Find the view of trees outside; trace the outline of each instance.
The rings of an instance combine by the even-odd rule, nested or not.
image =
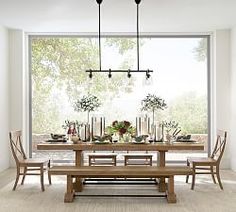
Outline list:
[[[109,123],[116,119],[128,119],[133,122],[136,116],[144,115],[141,111],[141,101],[148,93],[152,93],[166,100],[168,107],[166,110],[156,112],[157,121],[172,120],[178,121],[184,133],[207,133],[207,75],[206,52],[206,38],[145,38],[141,39],[140,62],[141,69],[153,69],[152,82],[149,86],[145,85],[145,74],[135,74],[129,79],[123,74],[114,74],[110,80],[106,74],[97,74],[90,80],[85,70],[90,69],[98,69],[98,51],[96,38],[54,37],[33,37],[31,41],[32,47],[32,123],[33,133],[40,133],[63,132],[62,125],[66,119],[73,120],[77,120],[82,122],[86,120],[86,114],[75,112],[73,106],[77,99],[84,95],[91,93],[99,97],[102,101],[102,105],[99,110],[93,114],[98,115],[105,116]],[[118,38],[104,38],[102,48],[102,68],[106,69],[110,68],[115,69],[136,69],[136,40],[131,38]]]
[[[81,97],[90,93],[97,96],[101,100],[102,105],[98,110],[90,114],[93,116],[105,116],[107,125],[116,120],[126,120],[131,121],[135,126],[135,118],[138,116],[152,116],[141,111],[141,100],[149,93],[159,96],[166,101],[168,108],[162,111],[156,111],[155,117],[157,122],[175,120],[181,127],[182,133],[191,134],[207,134],[207,125],[208,121],[207,106],[207,38],[192,37],[168,38],[159,37],[145,38],[140,38],[140,69],[148,69],[153,70],[151,83],[147,84],[145,81],[145,74],[137,73],[133,73],[130,79],[124,74],[118,73],[114,73],[110,79],[105,73],[101,73],[93,74],[93,78],[89,79],[88,74],[84,70],[93,69],[98,69],[99,65],[97,38],[89,37],[55,37],[31,36],[31,43],[32,79],[32,134],[66,133],[62,127],[65,120],[77,120],[80,122],[85,122],[87,117],[85,112],[76,112],[73,107],[75,102]],[[102,69],[137,69],[137,64],[136,39],[129,37],[107,37],[102,39]]]

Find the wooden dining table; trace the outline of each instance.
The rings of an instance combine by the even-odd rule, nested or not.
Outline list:
[[[192,151],[199,150],[204,150],[204,143],[192,142],[175,142],[170,144],[165,142],[143,143],[138,144],[130,142],[124,143],[104,143],[86,142],[82,142],[75,144],[68,142],[62,143],[56,142],[50,143],[46,142],[42,142],[37,145],[37,150],[70,150],[75,152],[75,165],[79,167],[84,165],[83,160],[83,152],[86,151],[148,151],[157,152],[158,157],[159,161],[158,166],[163,167],[166,165],[166,152],[171,150],[178,151],[188,150]],[[74,185],[74,189],[78,192],[82,191],[82,183],[81,179],[77,178]],[[166,189],[165,184],[165,179],[160,177],[159,186],[159,191],[163,192]]]

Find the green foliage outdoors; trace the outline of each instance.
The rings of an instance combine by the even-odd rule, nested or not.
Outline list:
[[[178,125],[182,128],[182,133],[188,133],[190,132],[194,134],[203,134],[207,133],[207,97],[205,96],[197,96],[195,92],[190,92],[186,94],[181,96],[180,96],[170,103],[169,112],[171,119],[174,120],[180,124]]]
[[[101,75],[98,77],[94,77],[91,83],[89,82],[88,75],[84,70],[91,69],[98,69],[98,51],[96,39],[92,38],[72,38],[44,37],[32,37],[32,90],[32,123],[34,133],[41,133],[53,131],[58,128],[60,120],[59,118],[60,114],[55,104],[63,104],[59,98],[57,103],[51,98],[54,94],[52,89],[55,85],[61,92],[65,91],[72,105],[76,99],[89,92],[98,96],[103,102],[115,96],[119,96],[123,92],[131,92],[133,83],[131,79],[128,83],[126,79],[123,75],[115,75],[108,81],[106,75]],[[130,43],[122,44],[123,39],[117,38],[118,48],[122,48],[121,52],[134,47]],[[126,60],[119,68],[123,68],[123,66],[130,67]],[[109,38],[105,42],[110,43]],[[117,89],[117,87],[122,87],[123,89]]]
[[[181,129],[181,133],[186,134],[206,134],[207,132],[207,121],[208,123],[207,114],[207,98],[205,95],[201,96],[199,96],[194,92],[187,92],[189,93],[184,93],[184,94],[177,97],[170,102],[168,102],[168,108],[163,111],[161,110],[156,110],[155,113],[155,121],[159,123],[160,125],[164,121],[168,120],[169,122],[174,121],[176,122]]]
[[[127,80],[126,74],[122,75],[114,74],[111,79],[107,80],[107,75],[99,75],[99,77],[94,76],[92,80],[89,81],[88,74],[84,71],[91,68],[98,69],[98,51],[96,39],[92,38],[41,37],[32,37],[32,94],[32,119],[33,133],[48,133],[58,131],[65,119],[61,120],[60,107],[63,108],[62,95],[68,96],[68,100],[72,106],[76,100],[89,93],[96,95],[101,101],[103,105],[110,101],[114,98],[125,93],[131,93],[133,88],[134,78]],[[207,96],[199,96],[194,93],[188,93],[177,97],[172,102],[168,102],[168,107],[165,111],[159,110],[155,110],[155,116],[157,121],[170,120],[176,120],[184,133],[207,133]],[[134,39],[108,38],[104,41],[104,45],[112,46],[116,46],[120,54],[124,54],[135,49],[136,44]],[[194,51],[198,60],[203,60],[206,56],[206,44],[203,39]],[[134,58],[130,57],[128,59],[124,59],[119,68],[131,68]],[[58,98],[56,103],[54,96]],[[58,93],[55,93],[55,86]],[[78,117],[72,117],[74,120]]]
[[[205,61],[207,57],[207,40],[206,38],[202,38],[199,42],[199,45],[195,48],[193,52],[195,53],[195,56],[198,61]]]

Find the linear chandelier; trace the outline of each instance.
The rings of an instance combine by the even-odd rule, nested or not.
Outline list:
[[[149,79],[150,77],[150,73],[154,71],[149,69],[145,70],[140,70],[139,67],[139,28],[139,5],[141,1],[142,0],[135,0],[135,2],[137,5],[137,32],[136,36],[137,42],[137,70],[133,70],[129,69],[125,70],[114,70],[110,69],[106,70],[103,70],[101,66],[102,65],[101,61],[101,19],[100,21],[101,17],[100,6],[102,2],[102,0],[96,0],[99,9],[98,20],[98,36],[99,60],[99,68],[98,70],[90,69],[85,71],[88,73],[89,73],[89,78],[92,78],[94,72],[95,73],[108,73],[108,77],[110,78],[112,77],[112,73],[122,72],[123,73],[127,73],[127,77],[129,78],[131,77],[131,73],[145,73],[146,75],[146,79]]]

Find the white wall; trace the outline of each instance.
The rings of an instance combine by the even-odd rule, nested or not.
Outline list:
[[[217,30],[215,33],[215,44],[214,48],[215,55],[214,59],[215,75],[213,79],[214,81],[215,93],[214,91],[215,106],[214,111],[215,109],[215,128],[225,130],[230,134],[230,120],[229,122],[230,114],[230,72],[231,68],[230,59],[231,55],[230,48],[230,35],[231,31],[228,29],[223,30]],[[228,139],[228,143],[222,160],[221,167],[224,168],[230,168],[230,150],[229,152],[230,139]]]
[[[9,32],[9,54],[10,62],[9,66],[10,74],[10,124],[9,126],[11,130],[13,130],[22,129],[23,115],[22,117],[23,107],[23,75],[22,77],[23,69],[23,39],[24,33],[20,30],[16,30],[10,29]]]
[[[231,84],[231,101],[230,120],[230,129],[231,127],[230,141],[231,141],[229,147],[230,147],[231,159],[231,170],[232,168],[235,172],[236,170],[236,94],[235,96],[236,88],[236,27],[232,29],[231,34]]]
[[[227,130],[231,136],[228,141],[228,145],[222,162],[222,168],[230,168],[230,165],[236,169],[236,159],[230,159],[230,150],[232,145],[234,145],[234,152],[231,151],[231,155],[236,154],[236,144],[230,142],[232,138],[236,138],[236,133],[231,135],[232,130],[230,131],[230,97],[229,95],[232,83],[230,83],[230,72],[231,68],[230,61],[231,54],[230,49],[230,30],[226,29],[227,30],[217,30],[214,34],[214,56],[213,89],[214,104],[213,113],[215,115],[214,122],[214,127]],[[9,30],[9,40],[10,78],[10,115],[9,119],[10,121],[9,126],[10,130],[19,129],[25,129],[25,133],[27,133],[27,129],[25,127],[24,119],[29,118],[26,116],[27,110],[27,101],[25,101],[28,95],[27,89],[25,87],[27,83],[24,81],[26,77],[24,75],[25,71],[24,62],[24,33],[20,30]],[[235,40],[234,43],[234,51],[232,52],[236,57],[236,28],[233,35]],[[232,107],[236,105],[236,98],[232,103]],[[233,78],[236,85],[236,73]],[[236,72],[236,62],[234,62],[234,68]],[[236,123],[232,122],[231,126],[236,126]],[[27,147],[25,144],[25,148],[27,151]],[[234,113],[233,112],[235,118],[235,111]]]
[[[24,91],[23,87],[24,59],[24,34],[22,30],[9,29],[9,76],[10,80],[9,91],[9,100],[10,108],[9,106],[10,111],[9,120],[9,129],[12,130],[23,130],[23,108],[24,106],[23,101]],[[11,166],[13,166],[14,162],[10,156],[11,160],[10,161]],[[26,150],[25,145],[26,141],[25,143],[23,140],[24,147]]]
[[[1,136],[0,145],[0,172],[5,169],[9,168],[9,141],[8,137],[9,127],[9,96],[9,86],[8,57],[8,30],[0,25],[0,132]]]

